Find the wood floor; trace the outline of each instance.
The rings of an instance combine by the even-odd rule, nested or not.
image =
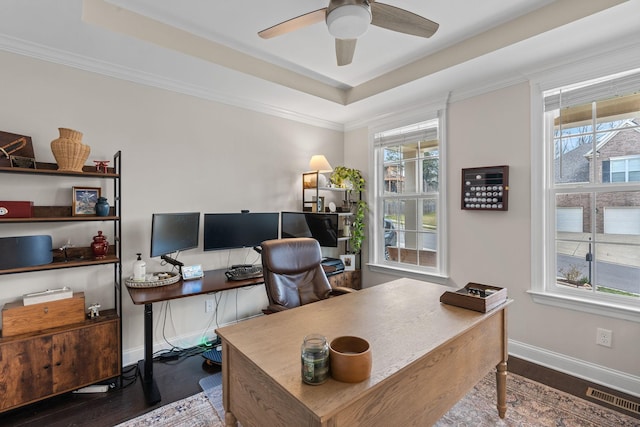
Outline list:
[[[46,426],[50,427],[83,426],[102,427],[112,426],[150,411],[160,406],[192,395],[202,391],[199,385],[199,380],[206,376],[219,371],[219,367],[207,365],[201,355],[196,355],[181,360],[154,364],[154,374],[163,399],[160,403],[151,407],[147,406],[139,379],[122,389],[113,389],[106,393],[90,394],[66,394],[5,413],[0,415],[0,426]],[[509,371],[526,377],[617,411],[640,419],[637,415],[586,397],[586,389],[594,384],[512,357],[509,360]],[[640,399],[598,386],[601,390],[609,392],[623,398],[640,403]],[[124,380],[125,384],[131,381]]]
[[[221,369],[217,366],[205,365],[205,360],[200,354],[176,361],[154,363],[154,375],[163,401],[151,407],[146,404],[139,375],[135,381],[123,379],[124,388],[111,390],[106,393],[86,394],[65,394],[8,412],[0,414],[0,426],[37,426],[58,427],[77,426],[108,427],[136,417],[164,405],[201,392],[199,380]],[[126,371],[134,369],[134,365],[123,370],[125,378],[132,376]]]

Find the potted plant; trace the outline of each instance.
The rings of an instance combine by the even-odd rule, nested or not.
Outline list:
[[[330,178],[331,183],[340,188],[344,188],[350,190],[354,190],[359,192],[364,190],[365,185],[365,181],[359,170],[345,167],[343,166],[336,166],[333,171]]]
[[[350,195],[351,191],[362,192],[365,187],[365,181],[360,171],[356,169],[350,168],[343,166],[336,166],[330,178],[331,183],[337,187],[347,189],[347,195],[346,199],[350,201]],[[359,253],[364,239],[364,220],[366,213],[367,205],[366,201],[358,200],[355,204],[356,207],[351,226],[350,247],[350,251],[355,254]]]

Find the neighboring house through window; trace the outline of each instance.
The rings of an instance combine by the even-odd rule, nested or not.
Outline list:
[[[549,302],[549,296],[564,297],[566,301],[580,301],[593,304],[587,311],[612,309],[616,316],[625,317],[617,308],[626,307],[636,312],[640,306],[640,73],[635,72],[543,92],[545,130],[544,141],[533,141],[544,145],[539,164],[533,164],[534,171],[548,171],[540,176],[544,181],[539,195],[534,194],[534,228],[543,226],[545,237],[536,243],[542,253],[533,268],[544,271],[532,284],[533,297],[541,302]],[[534,229],[532,233],[534,241],[541,231]]]
[[[446,262],[440,247],[444,231],[441,225],[445,207],[441,176],[443,176],[441,118],[429,120],[374,133],[375,157],[375,199],[372,219],[374,223],[371,229],[373,235],[371,249],[371,257],[375,266],[421,274],[444,275]]]

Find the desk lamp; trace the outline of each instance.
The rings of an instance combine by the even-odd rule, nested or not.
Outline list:
[[[328,173],[333,171],[332,167],[329,163],[324,155],[313,155],[310,161],[309,166],[311,170],[318,173],[318,180],[317,187],[327,187],[327,179],[324,173]]]

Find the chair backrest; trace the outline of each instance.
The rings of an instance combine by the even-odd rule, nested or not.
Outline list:
[[[318,241],[311,238],[291,238],[287,239],[262,241],[262,256],[263,274],[266,290],[270,305],[276,305],[291,308],[328,298],[332,289],[321,266],[322,255]]]

